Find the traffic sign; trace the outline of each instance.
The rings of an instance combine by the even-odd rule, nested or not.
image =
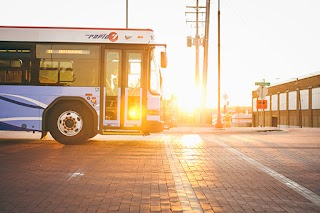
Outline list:
[[[268,94],[268,89],[265,87],[264,86],[260,86],[257,90],[258,91],[256,91],[258,96],[260,97],[258,98],[264,99],[267,94]]]
[[[255,82],[255,85],[258,86],[270,86],[271,85],[270,82]]]
[[[267,100],[257,100],[257,109],[267,109]]]

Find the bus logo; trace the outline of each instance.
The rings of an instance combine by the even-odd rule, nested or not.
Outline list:
[[[116,32],[112,32],[108,34],[88,34],[84,35],[89,39],[100,40],[108,39],[112,42],[116,42],[118,39],[118,34]]]
[[[132,38],[132,36],[125,35],[125,39],[128,40]]]
[[[109,35],[109,40],[112,42],[116,42],[118,39],[118,34],[115,32],[111,32]]]

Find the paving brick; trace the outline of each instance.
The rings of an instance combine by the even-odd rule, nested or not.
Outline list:
[[[16,142],[0,142],[0,212],[187,212],[320,212],[320,207],[257,167],[249,163],[247,158],[252,159],[282,174],[311,189],[319,195],[320,189],[317,180],[319,173],[320,147],[319,140],[307,135],[308,141],[304,140],[299,134],[266,135],[234,134],[191,134],[194,130],[189,128],[190,132],[157,134],[145,137],[135,136],[116,136],[104,137],[104,141],[92,140],[82,146],[61,146],[53,141],[46,141]]]

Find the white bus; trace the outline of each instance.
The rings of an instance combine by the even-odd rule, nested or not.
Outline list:
[[[161,73],[160,69],[166,67],[166,44],[155,44],[153,31],[149,29],[125,29],[46,27],[18,27],[0,26],[0,130],[42,132],[41,139],[49,132],[56,141],[65,144],[74,144],[82,142],[98,134],[119,134],[124,132],[131,134],[147,134],[163,131],[163,123],[160,119]]]

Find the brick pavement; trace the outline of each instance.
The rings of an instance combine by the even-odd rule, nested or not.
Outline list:
[[[43,141],[33,140],[25,142],[19,141],[0,141],[0,212],[320,212],[320,207],[269,175],[249,163],[245,159],[222,144],[230,145],[267,166],[272,167],[276,164],[244,145],[247,137],[251,146],[256,148],[255,139],[250,136],[242,135],[240,139],[233,135],[228,136],[211,134],[200,135],[194,134],[183,134],[178,132],[173,134],[157,134],[145,137],[139,136],[106,136],[94,139],[83,145],[63,146],[52,140]],[[315,164],[316,170],[310,170],[315,176],[319,176],[319,166]],[[304,163],[306,165],[314,162],[310,160]],[[319,156],[319,151],[313,151],[315,155]],[[281,173],[286,170],[278,166]],[[273,153],[274,158],[278,157],[277,153]],[[275,143],[276,139],[267,139]],[[309,186],[318,185],[313,182]],[[302,184],[309,179],[303,179]]]

